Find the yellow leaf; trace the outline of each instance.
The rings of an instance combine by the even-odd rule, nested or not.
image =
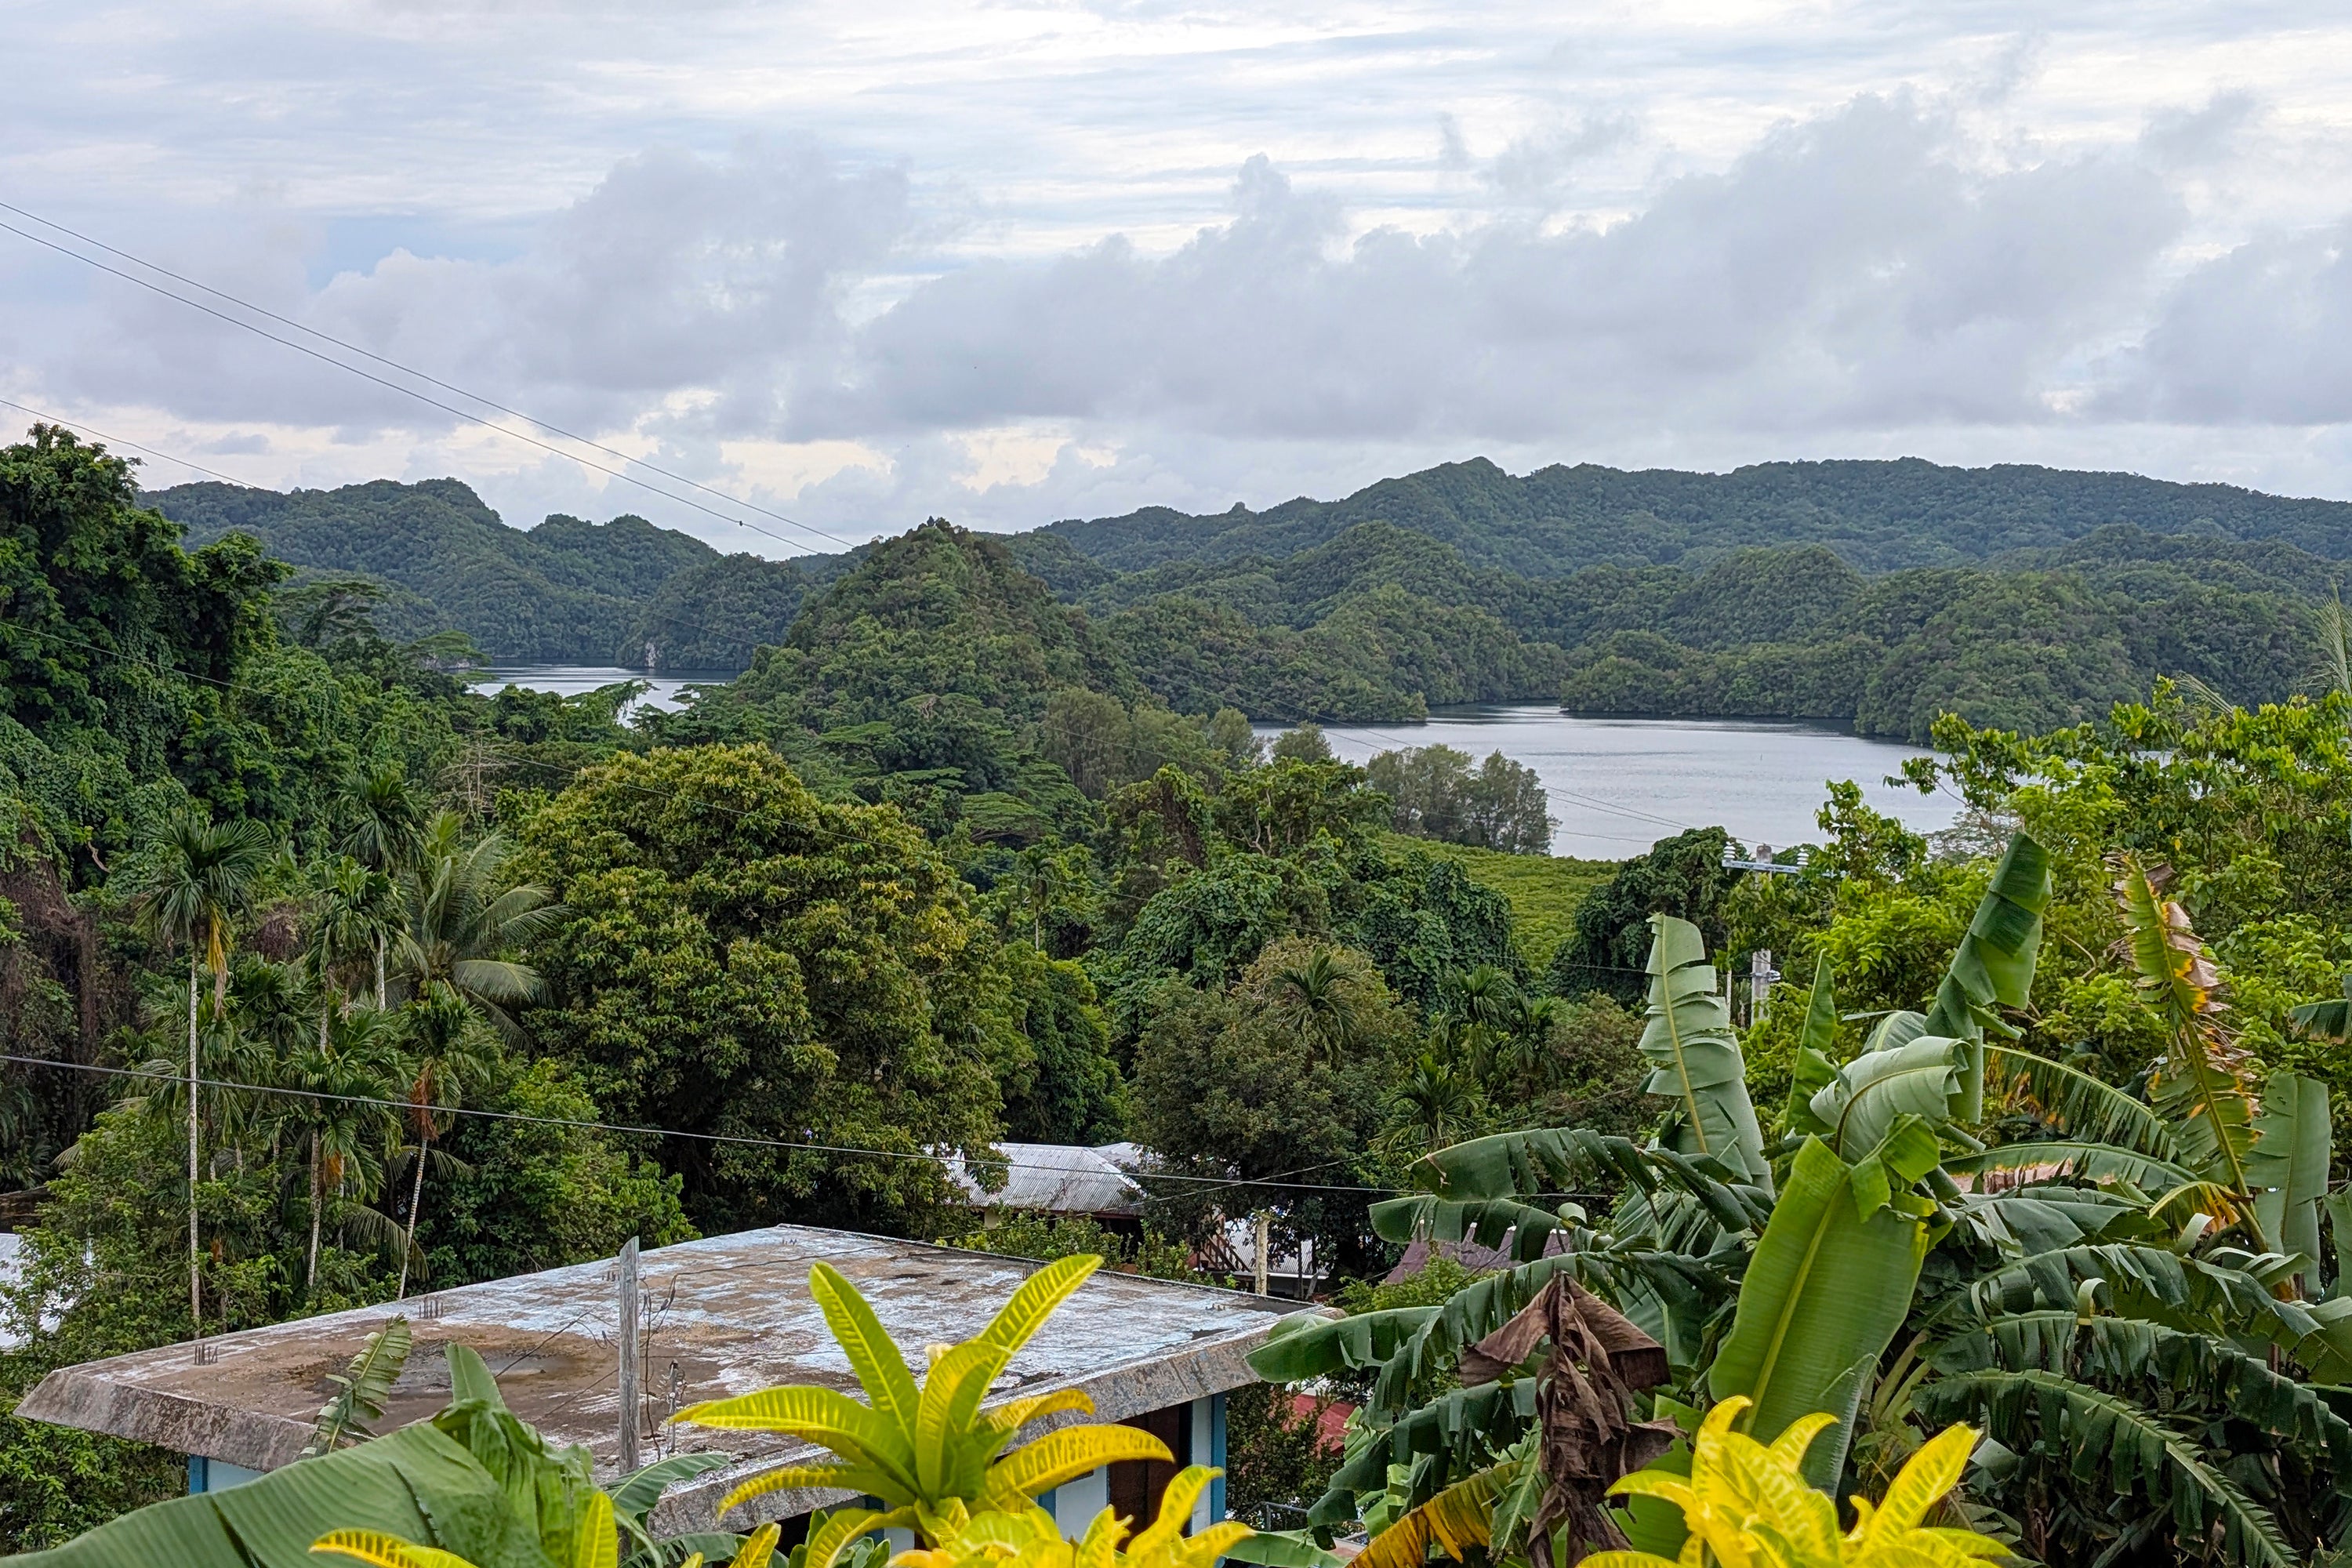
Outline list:
[[[437,1548],[420,1546],[380,1531],[348,1530],[331,1532],[316,1540],[308,1550],[314,1553],[340,1553],[380,1568],[474,1568],[467,1560]]]

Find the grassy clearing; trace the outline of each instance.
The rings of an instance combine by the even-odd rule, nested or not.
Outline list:
[[[1523,957],[1535,973],[1541,974],[1558,944],[1572,932],[1576,910],[1587,894],[1615,873],[1619,863],[1606,860],[1513,854],[1397,835],[1385,835],[1387,851],[1398,858],[1416,848],[1461,865],[1474,881],[1502,894],[1512,906],[1517,941]]]

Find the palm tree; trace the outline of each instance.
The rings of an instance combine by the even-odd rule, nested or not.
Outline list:
[[[1451,1146],[1474,1131],[1480,1121],[1483,1108],[1472,1077],[1435,1049],[1423,1051],[1392,1094],[1391,1104],[1399,1122],[1393,1140],[1401,1153],[1428,1153]]]
[[[384,762],[356,776],[348,787],[346,800],[353,814],[352,824],[341,841],[341,850],[368,870],[391,878],[414,867],[422,850],[425,832],[422,814],[397,763]],[[390,931],[382,929],[375,933],[375,975],[378,1009],[387,1006],[386,960]]]
[[[399,936],[396,967],[410,996],[421,996],[436,988],[454,993],[508,1037],[520,1037],[520,1030],[506,1008],[543,995],[544,984],[535,969],[500,956],[556,927],[570,913],[542,887],[525,883],[503,888],[501,872],[509,851],[505,837],[495,831],[468,845],[464,838],[465,820],[456,812],[443,811],[427,825],[415,864],[405,875],[406,925]]]
[[[197,1095],[199,1072],[198,982],[202,968],[213,972],[215,1012],[226,1006],[232,921],[249,901],[257,881],[273,857],[273,837],[261,823],[242,819],[215,826],[192,810],[169,821],[149,843],[150,863],[135,883],[134,908],[142,925],[167,947],[184,947],[188,954],[187,1001],[187,1135],[190,1307],[194,1333],[202,1335],[200,1254],[197,1202],[199,1145]]]
[[[406,1101],[415,1141],[409,1152],[414,1163],[413,1184],[406,1225],[398,1296],[404,1300],[421,1205],[423,1182],[442,1110],[458,1103],[467,1084],[486,1077],[496,1057],[495,1040],[465,999],[447,984],[436,984],[404,1012],[408,1054]]]
[[[399,1117],[388,1103],[398,1092],[406,1075],[386,1015],[370,1009],[342,1014],[330,1009],[316,1042],[285,1058],[276,1075],[281,1086],[302,1092],[278,1098],[280,1131],[308,1143],[308,1196],[310,1220],[306,1295],[315,1297],[322,1216],[328,1187],[341,1191],[355,1184],[362,1200],[376,1189],[384,1156],[398,1142]]]
[[[1339,963],[1331,948],[1317,951],[1306,963],[1279,969],[1274,979],[1276,1004],[1301,1037],[1318,1047],[1327,1059],[1335,1065],[1356,1042],[1360,1019],[1356,1001],[1357,977]]]
[[[320,990],[320,1042],[324,1049],[330,1012],[333,1011],[340,989],[335,977],[367,954],[373,953],[378,1011],[384,1009],[386,982],[384,955],[388,942],[400,929],[402,914],[398,887],[387,873],[369,869],[355,858],[343,857],[329,866],[320,878],[320,892],[312,915],[310,962]]]

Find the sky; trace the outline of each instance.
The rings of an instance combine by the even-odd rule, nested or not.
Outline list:
[[[1198,511],[1345,494],[1383,477],[1481,455],[1517,473],[1556,462],[1722,469],[1764,460],[1892,456],[2111,468],[2352,500],[2352,8],[2310,3],[1661,0],[1440,6],[1419,0],[1237,5],[1161,0],[618,5],[547,0],[17,0],[0,125],[0,398],[149,447],[148,485],[215,475],[274,489],[457,476],[514,522],[628,512],[763,555],[836,547],[938,516],[997,530],[1160,505]]]

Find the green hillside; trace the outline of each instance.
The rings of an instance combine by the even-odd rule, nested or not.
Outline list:
[[[1459,866],[1474,883],[1502,895],[1511,907],[1515,947],[1532,973],[1544,973],[1559,943],[1574,933],[1576,911],[1593,889],[1608,881],[1618,868],[1618,862],[1519,854],[1387,833],[1381,844],[1394,860],[1418,851]]]
[[[1338,501],[1292,500],[1259,512],[1241,506],[1206,517],[1152,508],[1114,518],[1056,522],[1048,531],[1101,566],[1122,573],[1185,561],[1222,561],[1250,554],[1281,558],[1328,542],[1356,524],[1381,520],[1452,543],[1473,563],[1534,576],[1563,574],[1591,565],[1696,564],[1740,547],[1820,542],[1864,571],[1984,561],[2010,551],[2059,546],[2113,522],[2153,531],[2282,542],[2329,558],[2352,557],[2352,503],[2273,497],[2229,486],[2177,484],[2133,476],[2013,465],[1960,469],[1916,459],[1760,464],[1723,474],[1555,465],[1516,479],[1482,458],[1379,482]]]
[[[1806,719],[1920,741],[1938,713],[2034,731],[2095,716],[2162,676],[2192,676],[2245,701],[2284,697],[2315,666],[2315,614],[2352,572],[2352,505],[2032,467],[1957,469],[1917,461],[1767,464],[1722,475],[1555,467],[1516,479],[1481,458],[1381,482],[1342,500],[1198,516],[1154,510],[987,539],[934,527],[851,552],[782,563],[728,555],[631,516],[598,525],[562,516],[516,531],[455,479],[281,494],[215,484],[184,486],[148,498],[203,542],[242,528],[306,575],[364,574],[387,586],[381,619],[396,637],[456,627],[499,659],[753,670],[736,703],[813,733],[871,721],[918,696],[989,727],[1034,721],[1052,690],[1082,687],[1202,716],[1230,706],[1260,720],[1401,722],[1449,704],[1554,700],[1593,713]]]
[[[145,494],[141,500],[186,528],[191,542],[202,544],[236,530],[256,535],[270,554],[310,574],[363,575],[397,588],[385,629],[404,636],[452,627],[466,632],[497,662],[609,662],[630,636],[646,603],[672,575],[719,560],[718,552],[689,536],[625,514],[601,525],[557,514],[527,531],[509,527],[460,480],[438,479],[405,484],[386,480],[322,491],[279,492],[215,483],[193,484]]]

